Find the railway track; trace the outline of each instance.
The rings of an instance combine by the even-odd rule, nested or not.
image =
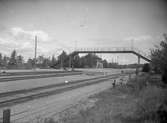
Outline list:
[[[83,73],[84,72],[79,72],[75,71],[77,72],[59,72],[61,73],[58,72],[54,73],[56,72],[46,73],[40,73],[42,72],[33,74],[31,73],[32,74],[19,75],[5,76],[0,76],[0,82],[6,82],[19,80],[30,79],[46,78],[51,77],[59,77],[66,76],[75,75],[79,75]]]
[[[78,80],[76,81],[72,81],[68,83],[64,83],[54,84],[46,86],[39,87],[23,90],[12,91],[8,92],[0,93],[0,107],[3,107],[15,105],[21,103],[35,99],[51,95],[60,93],[77,88],[86,86],[103,82],[110,79],[114,79],[123,74],[114,74],[112,75],[102,76],[89,79]]]
[[[70,73],[71,71],[26,71],[27,72],[24,71],[22,72],[9,72],[1,73],[0,76],[12,76],[25,75],[33,75],[42,74],[46,74],[59,73]],[[82,72],[80,71],[73,71],[71,72]]]

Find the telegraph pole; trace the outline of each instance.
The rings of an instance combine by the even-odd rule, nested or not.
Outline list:
[[[34,69],[36,69],[36,62],[37,50],[37,35],[35,35],[35,48],[34,61]]]

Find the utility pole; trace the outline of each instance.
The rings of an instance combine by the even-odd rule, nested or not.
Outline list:
[[[119,56],[117,56],[117,64],[119,64]]]
[[[36,62],[37,50],[37,35],[35,35],[35,48],[34,61],[34,69],[36,69]]]

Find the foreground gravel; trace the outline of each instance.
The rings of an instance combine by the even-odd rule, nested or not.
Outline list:
[[[25,103],[20,104],[10,107],[12,116],[11,119],[14,123],[24,123],[28,121],[34,122],[40,118],[45,118],[49,117],[54,116],[68,108],[74,105],[79,101],[88,97],[96,93],[98,93],[102,91],[111,87],[112,85],[112,80],[110,80],[108,81],[93,85],[80,88],[69,91],[59,94],[42,98],[35,100],[30,101]],[[0,111],[1,112],[0,116],[2,116],[2,113],[3,107]]]

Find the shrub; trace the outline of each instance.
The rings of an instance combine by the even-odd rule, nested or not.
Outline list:
[[[146,65],[145,63],[142,69],[142,72],[150,72],[150,66],[147,62]]]
[[[136,104],[137,108],[136,106],[136,115],[137,115],[139,119],[148,120],[152,120],[156,121],[160,120],[159,115],[157,112],[158,112],[160,107],[162,107],[162,104],[163,106],[166,99],[165,97],[167,96],[166,94],[166,90],[158,87],[156,86],[146,86],[148,87],[144,88],[140,91],[138,100]]]
[[[167,84],[167,69],[165,69],[162,75],[162,81],[165,83],[163,84]]]

